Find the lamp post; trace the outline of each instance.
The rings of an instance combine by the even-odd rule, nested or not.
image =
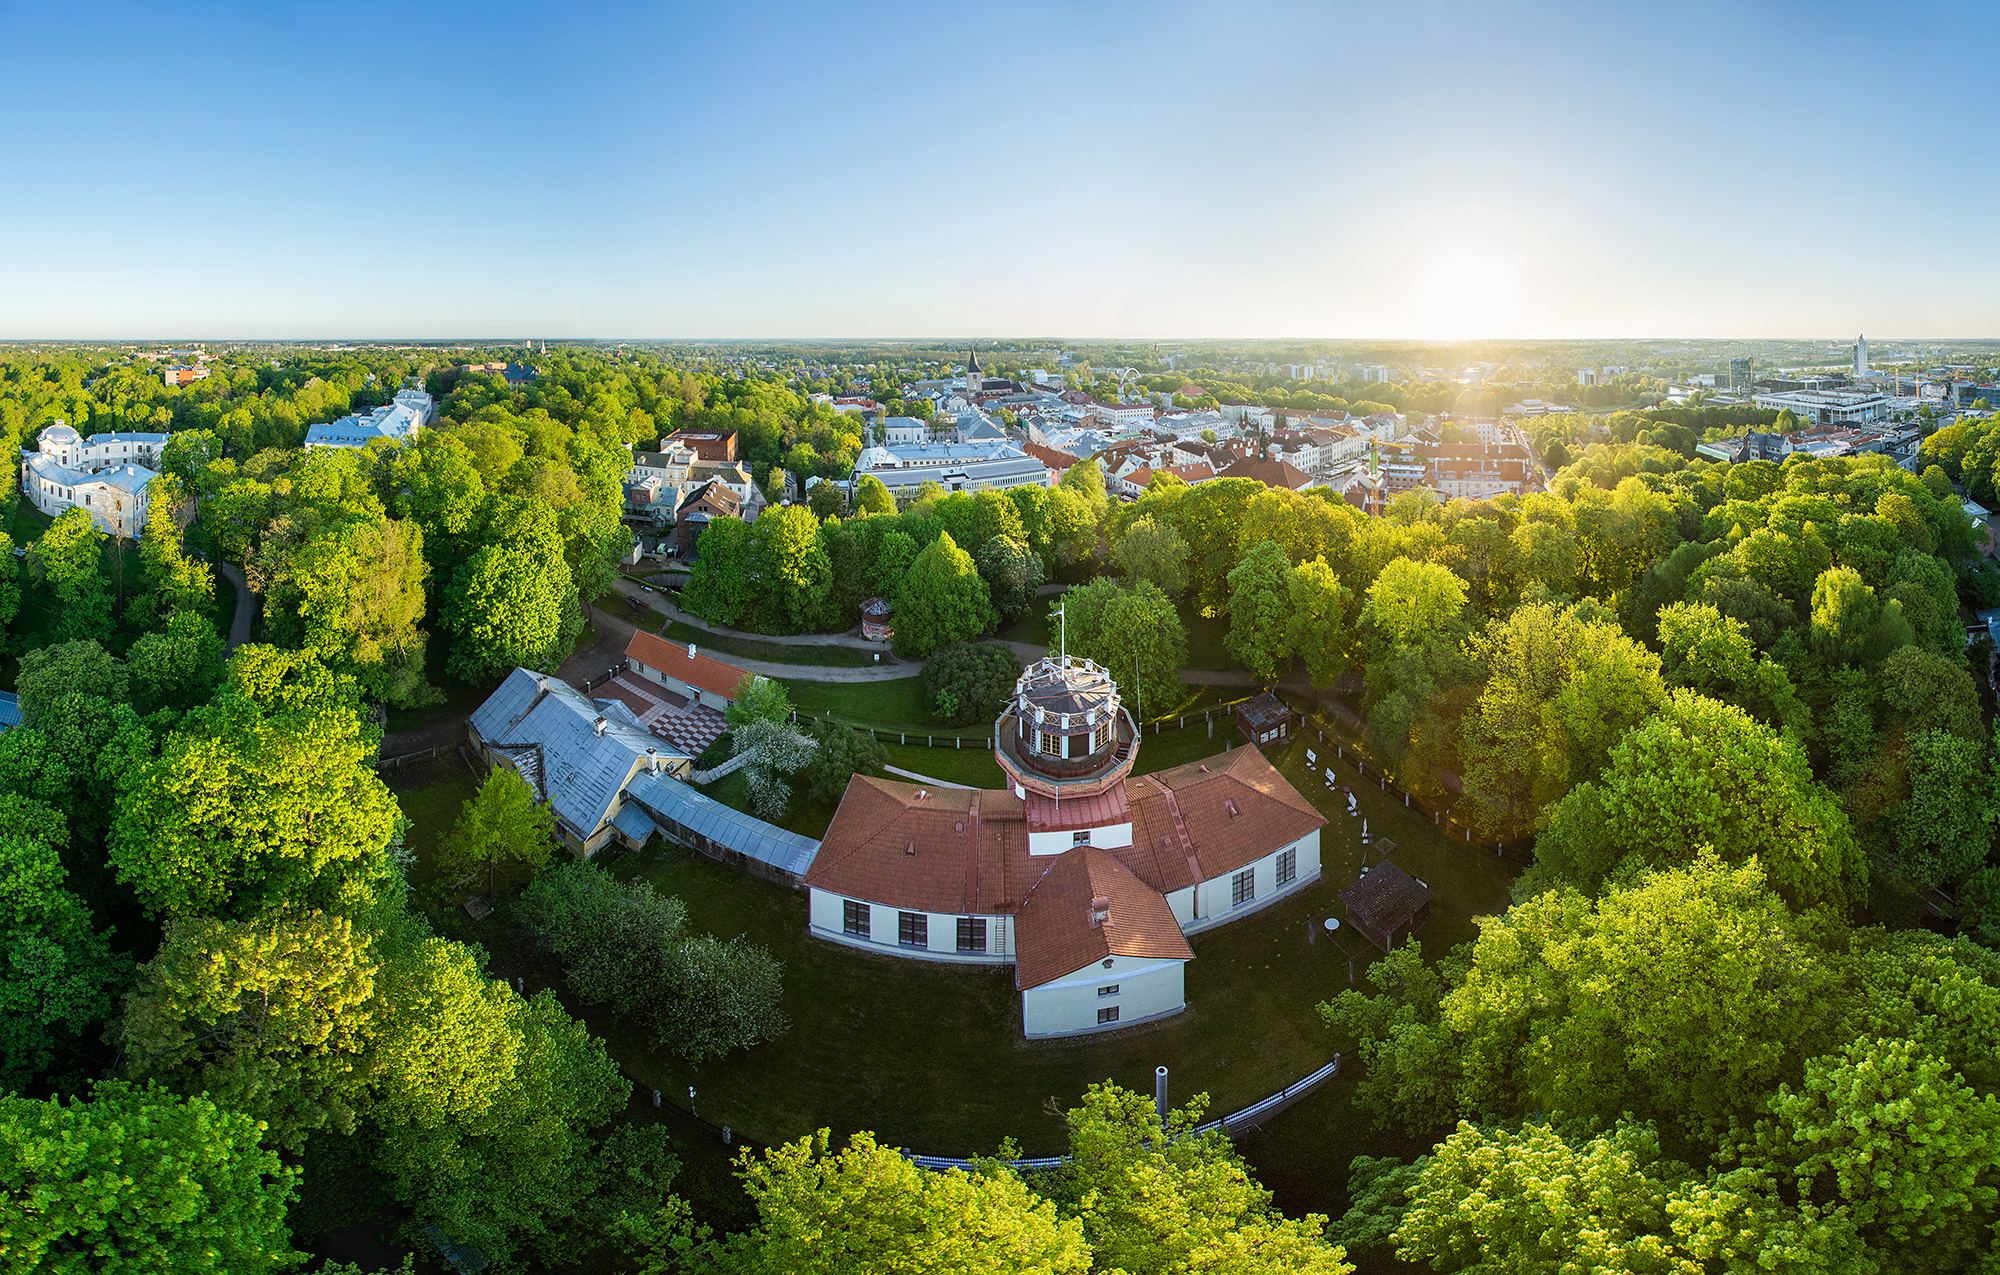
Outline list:
[[[691,1085],[688,1090],[690,1102],[690,1110],[691,1116],[698,1118],[698,1112],[695,1105],[696,1099],[696,1089]]]

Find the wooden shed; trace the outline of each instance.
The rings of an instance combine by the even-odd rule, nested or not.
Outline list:
[[[1245,742],[1261,746],[1289,741],[1295,728],[1293,712],[1272,693],[1267,690],[1237,707],[1237,722],[1240,733]]]
[[[1364,871],[1360,880],[1339,893],[1345,907],[1348,923],[1386,954],[1428,923],[1432,892],[1429,887],[1389,861]]]

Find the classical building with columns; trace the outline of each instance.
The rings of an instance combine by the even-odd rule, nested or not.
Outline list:
[[[150,483],[158,476],[159,456],[169,435],[162,433],[108,433],[82,438],[74,427],[59,421],[40,432],[36,451],[21,454],[21,487],[38,510],[53,517],[77,505],[86,509],[99,530],[117,536],[139,536],[143,531],[150,500]]]

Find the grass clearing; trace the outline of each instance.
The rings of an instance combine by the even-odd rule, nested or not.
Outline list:
[[[1244,667],[1228,653],[1224,640],[1229,628],[1228,618],[1224,615],[1203,617],[1198,604],[1190,595],[1176,599],[1176,607],[1187,635],[1188,656],[1185,668],[1196,670],[1237,670]]]
[[[953,727],[931,714],[921,675],[909,677],[875,682],[820,682],[782,678],[791,703],[805,716],[820,716],[830,712],[834,717],[884,728],[929,733],[973,733],[979,726]]]
[[[870,667],[877,663],[873,652],[852,647],[820,644],[788,644],[714,633],[679,620],[664,621],[662,627],[653,630],[668,640],[677,643],[695,643],[698,648],[714,653],[770,662],[822,667]]]

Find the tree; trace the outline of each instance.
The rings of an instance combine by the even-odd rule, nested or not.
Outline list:
[[[399,1201],[500,1263],[524,1240],[542,1250],[545,1260],[573,1249],[568,1228],[587,1207],[601,1179],[602,1167],[585,1130],[602,1125],[624,1106],[631,1088],[596,1038],[566,1014],[551,991],[522,999],[505,983],[484,977],[481,953],[462,944],[430,937],[382,966],[377,983],[389,1012],[368,1055],[369,1116],[380,1133],[379,1163]]]
[[[198,917],[171,925],[157,955],[144,966],[113,1033],[128,1070],[137,1079],[156,1080],[182,1092],[202,1093],[261,1121],[274,1143],[297,1153],[311,1131],[322,1128],[351,1133],[362,1076],[357,1067],[384,1010],[374,996],[377,963],[369,951],[369,936],[344,918],[313,912],[297,918],[269,916],[236,923]]]
[[[833,1153],[828,1130],[767,1150],[761,1160],[743,1153],[737,1172],[757,1208],[757,1226],[715,1247],[714,1266],[743,1275],[840,1275],[861,1269],[994,1275],[1082,1275],[1093,1266],[1079,1220],[1061,1218],[1052,1202],[1035,1196],[1014,1172],[997,1166],[971,1174],[957,1169],[938,1174],[917,1167],[898,1150],[878,1144],[870,1133],[857,1133],[842,1150]]]
[[[1067,1114],[1072,1163],[1059,1194],[1074,1201],[1099,1269],[1135,1272],[1224,1271],[1246,1275],[1349,1275],[1343,1251],[1323,1240],[1324,1216],[1287,1219],[1272,1206],[1270,1194],[1253,1179],[1223,1133],[1195,1133],[1206,1104],[1205,1094],[1161,1119],[1149,1097],[1107,1083],[1090,1085],[1079,1106]]]
[[[1532,829],[1546,808],[1603,767],[1613,744],[1632,726],[1644,719],[1665,696],[1658,658],[1628,638],[1592,603],[1562,609],[1543,603],[1523,603],[1503,621],[1496,620],[1469,642],[1472,659],[1486,671],[1485,685],[1464,722],[1465,788],[1483,801],[1475,817],[1500,836],[1515,836]]]
[[[1058,484],[1060,490],[1072,492],[1083,498],[1095,519],[1101,519],[1109,505],[1104,471],[1096,459],[1091,457],[1080,460],[1065,470]]]
[[[1188,657],[1185,631],[1173,602],[1153,584],[1144,580],[1127,589],[1113,579],[1101,578],[1068,591],[1060,600],[1064,613],[1059,627],[1066,633],[1068,654],[1090,659],[1111,672],[1113,679],[1136,703],[1130,706],[1135,720],[1144,720],[1148,704],[1154,713],[1163,713],[1184,700],[1184,686],[1179,677]]]
[[[855,482],[855,509],[860,513],[868,515],[893,515],[896,511],[894,498],[876,475],[864,473]]]
[[[138,638],[127,655],[133,703],[142,715],[164,707],[183,711],[205,703],[215,691],[223,675],[224,642],[206,616],[195,610],[182,610],[172,614],[165,631],[150,632]]]
[[[58,516],[29,553],[30,572],[51,584],[62,607],[56,630],[57,637],[72,639],[108,636],[113,625],[112,605],[102,568],[104,533],[97,530],[87,509],[73,505]]]
[[[1741,709],[1677,689],[1653,717],[1625,734],[1598,780],[1577,785],[1551,812],[1536,849],[1550,876],[1589,892],[1642,869],[1687,866],[1709,852],[1732,866],[1752,863],[1793,906],[1846,905],[1865,897],[1866,866],[1840,806],[1815,781],[1797,743],[1752,720]]]
[[[1353,636],[1346,619],[1353,595],[1340,581],[1322,555],[1293,567],[1288,577],[1289,617],[1284,644],[1304,659],[1312,685],[1323,689],[1331,685],[1350,663]]]
[[[117,1271],[232,1274],[289,1268],[305,1257],[291,1250],[284,1216],[298,1170],[282,1163],[277,1154],[258,1145],[258,1128],[249,1116],[221,1108],[203,1096],[181,1099],[120,1083],[100,1084],[89,1101],[38,1101],[0,1095],[0,1190],[10,1202],[0,1269],[13,1273]]]
[[[319,651],[330,664],[352,671],[372,698],[396,704],[419,703],[434,696],[423,675],[426,636],[420,627],[427,606],[425,583],[428,572],[421,528],[413,522],[373,518],[350,522],[309,539],[293,556],[289,586],[296,594],[303,646]]]
[[[1004,643],[976,641],[955,644],[936,650],[925,663],[923,678],[932,713],[953,725],[964,725],[979,721],[994,722],[1022,673],[1022,663]]]
[[[765,510],[751,527],[762,582],[761,601],[768,631],[798,632],[810,627],[819,617],[831,588],[831,566],[819,536],[819,520],[806,508],[792,506]]]
[[[95,931],[87,905],[66,887],[67,875],[56,850],[69,833],[59,813],[24,796],[0,793],[0,962],[0,1087],[18,1091],[53,1062],[59,1049],[82,1040],[88,1028],[108,1015],[114,991],[129,972],[129,959],[110,951],[111,931]]]
[[[1685,1269],[1672,1261],[1668,1208],[1669,1193],[1687,1168],[1661,1157],[1658,1135],[1647,1126],[1621,1121],[1612,1132],[1574,1148],[1546,1123],[1527,1123],[1515,1134],[1503,1128],[1485,1130],[1464,1122],[1435,1149],[1418,1176],[1396,1235],[1403,1262],[1427,1261],[1440,1270],[1458,1269],[1464,1255],[1476,1254],[1480,1270],[1514,1273],[1567,1269],[1665,1273]]]
[[[1170,597],[1177,596],[1186,589],[1190,578],[1188,545],[1179,532],[1169,523],[1143,515],[1131,523],[1113,548],[1112,556],[1130,582],[1149,580]]]
[[[1811,618],[1813,645],[1829,660],[1855,665],[1876,665],[1896,650],[1913,642],[1914,635],[1897,600],[1882,601],[1852,567],[1832,567],[1820,574],[1813,588]]]
[[[750,810],[760,818],[774,821],[783,818],[791,796],[788,776],[804,768],[810,760],[814,747],[814,741],[788,723],[760,718],[731,729],[732,755],[748,757],[741,769],[750,791]]]
[[[265,717],[248,701],[224,694],[215,705],[198,711],[162,745],[159,756],[137,764],[119,798],[110,838],[110,858],[119,876],[154,914],[177,919],[201,913],[248,917],[274,905],[349,912],[372,901],[391,875],[385,851],[401,811],[371,766],[376,747],[350,711],[300,711]]]
[[[686,609],[712,622],[732,625],[754,614],[759,586],[756,549],[750,527],[739,519],[723,517],[713,519],[695,542],[696,558],[689,581],[681,596]]]
[[[804,772],[807,793],[812,800],[829,803],[838,801],[853,775],[881,769],[888,761],[885,747],[868,732],[826,719],[806,719],[806,732],[815,745]]]
[[[568,567],[560,557],[539,556],[524,549],[490,545],[477,551],[457,570],[444,602],[444,623],[456,635],[451,649],[449,667],[454,676],[477,683],[493,682],[514,667],[544,668],[553,664],[560,652],[566,607],[572,607]]]
[[[54,644],[24,653],[16,680],[24,724],[34,725],[48,708],[70,695],[117,703],[129,699],[130,671],[95,640],[82,639]]]
[[[1249,548],[1228,575],[1230,628],[1226,641],[1229,653],[1263,681],[1273,681],[1291,661],[1294,654],[1288,642],[1291,621],[1289,580],[1291,565],[1282,547],[1267,539]]]
[[[791,717],[794,711],[783,683],[762,675],[752,674],[744,677],[735,688],[732,699],[725,709],[725,719],[733,729],[758,721],[781,723]]]
[[[904,653],[922,657],[942,646],[970,639],[993,629],[997,621],[986,586],[969,555],[959,548],[948,532],[944,533],[919,553],[903,577],[895,598],[895,648]]]
[[[1659,610],[1656,627],[1662,652],[1662,675],[1668,685],[1687,688],[1707,697],[1735,705],[1768,726],[1803,736],[1809,723],[1807,711],[1798,698],[1784,667],[1768,657],[1759,657],[1751,643],[1748,626],[1707,604],[1674,603]]]
[[[1020,541],[1000,534],[987,540],[980,546],[977,557],[978,572],[988,587],[990,599],[1001,620],[1010,623],[1024,618],[1034,606],[1037,589],[1043,581],[1042,561]]]
[[[685,933],[686,911],[678,899],[657,894],[643,881],[621,884],[591,864],[574,862],[538,878],[523,898],[522,915],[529,932],[564,964],[566,982],[586,1001],[605,1004],[642,1024],[657,1047],[669,1048],[696,1064],[783,1034],[789,1027],[781,1007],[783,966],[762,947]]]
[[[486,775],[474,797],[465,801],[454,829],[437,844],[437,865],[441,879],[452,879],[485,868],[487,895],[493,894],[495,867],[500,862],[519,863],[536,873],[546,867],[553,847],[554,812],[540,803],[522,775],[508,767],[496,766]]]
[[[1911,791],[1887,816],[1899,861],[1914,880],[1928,886],[1955,886],[1985,863],[1992,840],[1992,826],[1996,812],[1994,785],[1986,763],[1988,750],[1976,743],[1941,730],[1916,731],[1907,737]]]

